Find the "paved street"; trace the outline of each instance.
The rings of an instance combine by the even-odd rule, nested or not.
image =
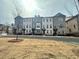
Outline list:
[[[61,36],[44,36],[40,35],[42,36],[36,35],[19,35],[19,38],[30,38],[34,39],[35,38],[40,39],[41,37],[41,41],[43,39],[47,40],[51,40],[62,41],[67,43],[71,43],[70,44],[72,43],[75,44],[79,44],[79,37],[73,37]],[[6,38],[10,37],[8,38],[16,38],[16,35],[9,35],[7,36],[0,36],[0,38],[6,37]]]

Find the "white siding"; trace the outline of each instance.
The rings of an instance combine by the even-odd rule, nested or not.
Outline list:
[[[23,25],[25,29],[25,34],[29,34],[32,33],[32,18],[25,18],[23,21]]]
[[[53,17],[44,17],[42,20],[42,29],[44,27],[46,29],[45,34],[48,35],[53,35]]]

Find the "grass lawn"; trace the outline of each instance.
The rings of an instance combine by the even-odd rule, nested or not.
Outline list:
[[[13,42],[7,42],[11,39],[13,38],[0,38],[0,59],[79,59],[79,46],[77,45],[70,45],[69,43],[69,45],[59,41],[47,40],[42,40],[44,39],[40,40],[41,39],[37,40],[39,39],[26,38],[22,41],[20,42],[11,43]]]

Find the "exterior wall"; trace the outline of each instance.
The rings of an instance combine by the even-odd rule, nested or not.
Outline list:
[[[53,23],[54,28],[58,29],[57,30],[57,35],[64,35],[65,33],[65,16],[59,13],[60,14],[55,15],[54,18],[53,22],[54,24]]]
[[[45,34],[48,35],[53,35],[53,17],[43,17],[42,20],[42,28],[45,28]]]
[[[24,18],[23,21],[23,27],[25,30],[25,34],[32,34],[32,18]]]
[[[66,21],[66,33],[74,33],[79,32],[78,27],[77,17],[74,18],[68,21]]]
[[[18,15],[15,19],[15,26],[21,28],[22,28],[23,24],[23,18],[19,16]]]
[[[77,18],[78,28],[78,32],[79,30],[79,15],[77,16],[78,20]]]
[[[38,16],[35,16],[32,22],[32,26],[35,30],[35,32],[34,30],[35,34],[42,34],[42,16],[41,18],[38,14]]]

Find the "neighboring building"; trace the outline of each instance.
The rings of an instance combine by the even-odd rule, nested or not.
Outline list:
[[[13,28],[12,24],[7,27],[8,33],[9,35],[13,34]]]
[[[16,28],[17,28],[21,29],[17,31],[22,32],[22,29],[25,29],[25,34],[39,34],[52,35],[54,34],[54,29],[56,26],[57,30],[57,34],[61,34],[61,35],[65,33],[65,16],[60,13],[58,13],[58,14],[53,17],[54,16],[50,17],[40,17],[40,15],[34,16],[36,17],[31,17],[25,18],[18,16],[15,18],[15,24]]]
[[[9,25],[0,24],[0,34],[4,33],[11,34],[12,34],[12,27]]]
[[[60,13],[56,14],[53,18],[54,20],[53,21],[53,25],[54,29],[57,29],[57,33],[55,34],[60,35],[64,35],[65,33],[65,15],[64,15]]]
[[[48,35],[53,35],[53,17],[43,17],[42,20],[42,28],[46,29],[45,30],[45,34]]]
[[[79,35],[79,15],[75,15],[77,16],[74,16],[66,21],[66,34],[69,35]]]

